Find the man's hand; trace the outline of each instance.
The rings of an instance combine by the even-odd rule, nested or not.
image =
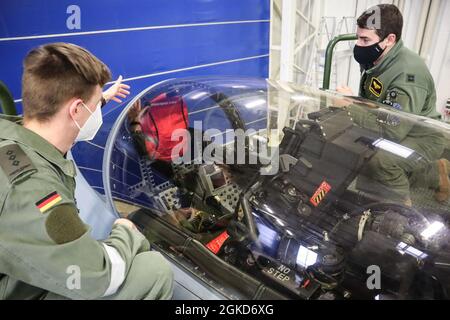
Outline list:
[[[117,219],[114,223],[114,225],[118,224],[123,225],[126,227],[127,227],[132,230],[139,231],[135,225],[134,223],[127,219]]]
[[[333,100],[333,104],[332,106],[336,108],[344,108],[350,106],[352,104],[352,100],[345,98],[338,99],[336,98],[334,99]]]
[[[138,99],[130,108],[128,112],[128,118],[130,121],[131,122],[135,121],[139,122],[139,116],[142,110],[142,104],[140,99]]]
[[[354,96],[353,92],[351,88],[347,86],[338,86],[336,89],[337,92],[343,95],[350,96]]]
[[[127,85],[122,83],[123,76],[119,76],[119,77],[115,82],[110,88],[103,92],[103,96],[108,103],[111,100],[115,101],[119,103],[123,103],[122,102],[121,98],[125,99],[130,93],[128,90],[131,88]]]
[[[142,104],[140,99],[138,99],[131,107],[128,112],[128,119],[130,124],[132,124],[130,129],[134,132],[141,132],[142,130],[140,123],[140,121],[139,117],[142,110]]]

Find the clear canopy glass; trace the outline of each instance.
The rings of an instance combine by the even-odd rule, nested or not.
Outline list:
[[[441,122],[399,111],[395,107],[290,84],[261,79],[210,77],[167,80],[144,90],[124,110],[117,120],[110,135],[105,152],[103,177],[107,197],[116,211],[131,218],[152,242],[155,248],[199,278],[204,284],[232,299],[445,299],[450,285],[449,233],[448,228],[450,185],[448,178],[450,127]]]

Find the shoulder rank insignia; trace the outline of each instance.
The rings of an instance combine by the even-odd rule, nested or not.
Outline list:
[[[29,158],[18,144],[9,144],[4,146],[0,147],[0,169],[2,169],[6,175],[10,183],[14,182],[19,177],[26,173],[31,173],[36,171],[36,169]]]
[[[383,89],[383,85],[381,81],[375,77],[373,77],[369,88],[370,92],[376,96],[376,97],[380,97],[382,93]]]
[[[62,197],[55,191],[46,196],[35,204],[38,209],[43,213],[47,211],[53,207],[57,204],[62,201]]]

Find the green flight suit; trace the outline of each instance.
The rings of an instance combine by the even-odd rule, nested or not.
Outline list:
[[[348,108],[354,121],[360,126],[379,132],[381,136],[418,152],[426,160],[418,162],[405,159],[383,150],[379,150],[364,169],[363,174],[388,187],[390,196],[397,201],[405,200],[410,198],[410,186],[416,186],[427,187],[435,189],[439,188],[439,173],[436,161],[442,156],[446,144],[446,140],[442,133],[428,125],[417,125],[417,121],[393,113],[380,110],[372,110],[356,105],[352,105]],[[394,109],[433,119],[439,119],[440,115],[436,112],[436,95],[434,81],[424,61],[416,54],[404,46],[401,39],[382,60],[377,66],[363,72],[360,84],[360,96],[370,100],[385,104],[388,111]]]
[[[74,163],[66,158],[53,146],[41,137],[20,125],[20,118],[0,116],[0,299],[165,299],[170,299],[173,291],[173,275],[169,263],[158,253],[149,251],[149,243],[141,233],[121,225],[114,225],[109,237],[103,241],[96,241],[90,235],[90,228],[81,221],[74,197],[76,173]]]

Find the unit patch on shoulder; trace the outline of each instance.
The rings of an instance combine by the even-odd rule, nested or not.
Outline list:
[[[73,204],[69,204],[65,204],[59,205],[52,210],[48,215],[45,224],[46,230],[48,235],[55,243],[59,244],[63,244],[71,242],[76,240],[83,236],[88,230],[86,226],[83,222],[78,215],[78,212],[76,208]]]
[[[332,188],[325,180],[319,187],[311,198],[310,201],[315,207],[318,207],[321,202],[323,201],[327,194],[331,191]]]
[[[381,81],[378,79],[374,77],[373,77],[369,88],[370,92],[376,96],[376,97],[380,97],[382,93],[383,89],[383,85]]]
[[[54,191],[42,199],[35,203],[36,207],[43,213],[50,209],[60,202],[62,201],[62,197],[55,191]]]
[[[8,144],[0,148],[0,167],[8,178],[10,183],[23,174],[29,172],[34,172],[37,170],[29,158],[18,144]]]
[[[415,81],[415,75],[409,74],[407,74],[407,82],[411,82],[414,83]]]

